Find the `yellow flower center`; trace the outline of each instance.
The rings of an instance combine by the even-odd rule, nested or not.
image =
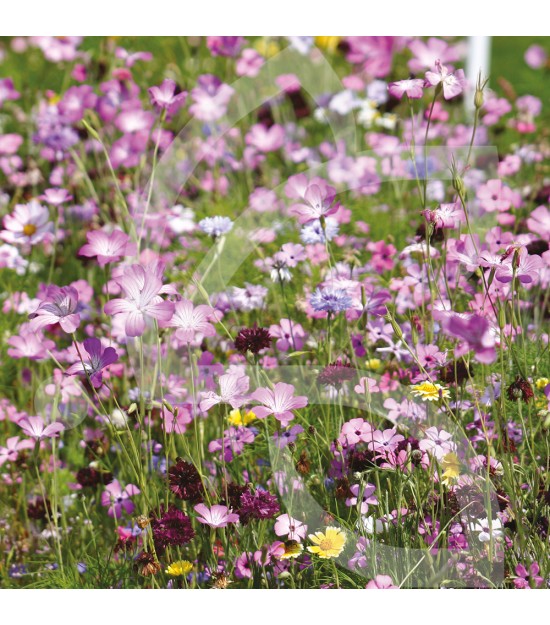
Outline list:
[[[27,236],[31,236],[37,231],[37,227],[33,224],[26,224],[23,228],[23,233]]]
[[[319,545],[320,549],[324,551],[328,551],[334,548],[333,542],[330,539],[326,538],[325,539],[321,541]]]

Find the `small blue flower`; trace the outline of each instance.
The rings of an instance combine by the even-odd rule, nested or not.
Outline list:
[[[352,306],[352,299],[346,291],[342,289],[325,288],[323,289],[317,288],[315,292],[312,294],[310,302],[314,310],[318,312],[336,313],[344,311],[348,309]]]

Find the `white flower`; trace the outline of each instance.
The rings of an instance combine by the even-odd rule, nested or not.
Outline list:
[[[485,519],[481,519],[474,523],[470,523],[470,531],[475,532],[480,532],[478,537],[481,542],[489,542],[492,534],[493,540],[499,541],[503,535],[502,523],[501,523],[500,519],[495,519],[490,521],[486,517]]]

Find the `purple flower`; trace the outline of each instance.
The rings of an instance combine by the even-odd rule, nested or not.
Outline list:
[[[9,78],[0,79],[0,107],[6,100],[16,100],[20,97],[20,93],[14,89],[13,79]]]
[[[222,83],[220,79],[213,75],[203,75],[198,78],[198,86],[191,90],[191,97],[194,102],[189,109],[191,114],[201,121],[212,122],[221,118],[226,112],[229,101],[235,91],[228,85]]]
[[[130,242],[130,237],[123,232],[118,230],[108,233],[103,230],[95,230],[87,233],[87,244],[81,247],[78,253],[79,255],[89,257],[96,257],[100,267],[104,267],[108,263],[115,262],[126,256],[136,255],[136,247],[135,243]]]
[[[123,489],[118,480],[115,480],[106,486],[101,496],[101,502],[103,506],[108,507],[108,516],[119,519],[123,510],[128,514],[132,514],[135,508],[135,506],[130,497],[140,494],[141,491],[133,484],[129,484]]]
[[[283,427],[286,427],[290,421],[294,419],[293,410],[305,407],[308,403],[307,397],[303,396],[294,397],[295,386],[278,381],[272,390],[267,388],[258,388],[251,394],[250,398],[264,405],[254,407],[254,412],[258,418],[262,419],[272,414],[280,421]]]
[[[151,528],[155,545],[158,550],[162,550],[169,546],[182,546],[192,540],[195,534],[191,524],[190,518],[175,506],[171,505],[165,512],[161,507],[161,513],[159,517],[155,516],[151,521]]]
[[[238,408],[244,404],[247,398],[246,394],[249,388],[249,380],[248,376],[243,375],[236,373],[221,375],[219,379],[220,394],[210,391],[202,393],[202,399],[199,405],[201,411],[206,412],[213,406],[219,403],[229,403],[233,409]]]
[[[262,124],[254,124],[246,136],[246,144],[254,147],[261,152],[269,152],[276,151],[284,145],[285,134],[284,128],[280,125],[276,124],[268,128]]]
[[[421,79],[406,79],[399,81],[390,83],[388,87],[389,92],[394,98],[401,99],[405,93],[410,99],[418,99],[422,98],[423,94],[424,81]]]
[[[301,350],[303,346],[303,340],[305,336],[305,332],[302,326],[298,323],[293,322],[288,319],[284,318],[280,320],[279,325],[271,325],[269,329],[270,335],[275,338],[277,337],[276,346],[279,351],[286,352],[291,348],[294,350]]]
[[[158,270],[154,270],[149,267],[145,268],[140,265],[135,264],[125,269],[123,276],[115,280],[126,293],[126,299],[117,298],[109,301],[104,307],[105,313],[111,315],[123,315],[126,335],[130,337],[138,337],[144,333],[147,319],[151,318],[165,323],[171,320],[174,309],[174,303],[161,299],[160,294],[165,291]]]
[[[377,504],[378,500],[374,495],[376,488],[373,484],[368,483],[363,485],[357,484],[352,485],[350,489],[352,496],[346,499],[346,505],[350,507],[357,506],[360,494],[361,496],[361,501],[360,514],[367,514],[369,508],[369,504]]]
[[[151,102],[158,110],[166,110],[168,115],[174,115],[185,103],[187,93],[185,92],[176,93],[177,85],[172,79],[165,79],[160,86],[154,86],[148,89]]]
[[[450,313],[443,318],[442,323],[443,330],[448,334],[461,340],[463,344],[455,349],[455,357],[459,358],[471,350],[475,352],[474,358],[479,362],[485,364],[490,364],[496,360],[495,337],[491,330],[489,323],[487,319],[476,314],[464,315],[456,313]]]
[[[250,429],[246,427],[238,426],[240,427],[231,427],[223,432],[223,438],[212,440],[208,446],[208,450],[211,454],[221,450],[223,456],[223,460],[228,463],[232,461],[234,457],[242,454],[245,445],[254,442],[255,438],[254,432]]]
[[[294,443],[298,435],[304,431],[302,426],[296,425],[291,428],[281,433],[275,432],[274,437],[277,447],[281,449],[285,447],[290,443]]]
[[[208,235],[214,237],[218,237],[225,234],[231,230],[233,226],[233,222],[230,218],[221,216],[217,216],[213,217],[208,217],[201,220],[198,224],[199,228]]]
[[[352,307],[352,297],[343,289],[336,289],[329,287],[325,288],[317,288],[311,296],[310,302],[313,309],[317,312],[325,312],[333,314],[344,311]]]
[[[525,61],[530,68],[534,69],[538,69],[544,66],[548,59],[548,55],[544,49],[539,45],[534,44],[529,47],[526,51],[524,57]]]
[[[522,564],[518,564],[515,569],[515,572],[518,577],[514,579],[514,586],[519,589],[539,588],[543,585],[544,579],[539,574],[540,569],[537,562],[533,562],[528,569]]]
[[[78,292],[74,287],[70,286],[59,287],[55,285],[51,285],[46,288],[45,298],[34,312],[29,315],[29,328],[34,332],[47,326],[59,323],[64,332],[71,334],[75,332],[80,323],[80,316],[77,311],[79,297]]]
[[[101,387],[102,383],[102,370],[106,367],[118,360],[118,355],[113,347],[109,347],[102,349],[101,341],[97,338],[86,338],[83,343],[84,348],[89,356],[88,361],[81,362],[80,360],[71,366],[64,373],[68,376],[80,373],[85,373],[89,376],[92,383],[95,388]]]
[[[60,432],[65,429],[63,423],[55,422],[45,425],[44,420],[39,416],[28,416],[30,417],[25,417],[18,422],[19,425],[27,436],[31,437],[38,441],[44,438],[56,438]]]
[[[20,441],[18,436],[7,438],[6,443],[6,447],[0,446],[0,467],[7,462],[14,462],[17,460],[19,451],[25,449],[32,449],[34,445],[33,445],[32,441],[26,440],[22,440]]]
[[[436,72],[430,71],[426,72],[426,79],[427,85],[434,86],[441,86],[443,91],[443,95],[446,100],[450,99],[460,94],[465,89],[466,81],[463,70],[458,70],[454,73],[450,72],[447,67],[443,66],[439,60],[435,62]]]
[[[541,257],[535,254],[530,255],[525,247],[521,247],[518,251],[513,251],[500,265],[496,271],[495,277],[499,282],[508,283],[512,281],[515,276],[522,284],[529,284],[538,278],[539,270],[546,266]]]
[[[336,190],[332,187],[328,185],[323,185],[311,184],[306,189],[302,197],[303,203],[294,204],[290,209],[290,213],[296,215],[300,224],[304,224],[316,219],[325,218],[338,210],[339,205],[334,203],[336,194]]]
[[[260,520],[265,519],[269,519],[279,512],[280,508],[277,497],[266,491],[258,489],[253,493],[246,491],[242,494],[240,499],[239,516],[243,525],[254,519]]]
[[[236,57],[245,40],[242,36],[207,36],[207,45],[212,55],[213,56]]]

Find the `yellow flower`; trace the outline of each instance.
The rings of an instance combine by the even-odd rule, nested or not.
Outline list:
[[[439,384],[426,381],[412,386],[411,387],[411,391],[414,396],[419,397],[424,401],[437,401],[441,398],[448,398],[450,394],[449,390]]]
[[[381,366],[381,360],[376,358],[373,358],[366,361],[366,368],[369,370],[378,370]]]
[[[545,388],[550,382],[550,380],[549,379],[545,377],[541,377],[536,380],[535,384],[537,389],[541,390]]]
[[[343,550],[346,541],[346,537],[344,533],[340,528],[334,527],[327,527],[325,533],[319,531],[314,534],[310,534],[309,539],[316,545],[308,547],[308,551],[317,555],[321,558],[325,559],[338,557]]]
[[[256,415],[252,411],[248,411],[242,415],[239,409],[235,409],[230,411],[228,419],[229,423],[234,426],[246,426],[256,419]]]
[[[454,452],[450,452],[443,457],[441,462],[444,470],[442,484],[448,485],[452,483],[459,477],[460,473],[460,462],[457,456]]]
[[[297,557],[301,554],[303,550],[303,546],[298,542],[294,540],[289,540],[284,543],[285,553],[278,557],[281,559],[289,559]]]
[[[337,36],[315,36],[315,42],[317,46],[328,51],[328,52],[333,53],[337,48],[342,38],[343,37]]]
[[[171,563],[167,568],[165,572],[170,575],[175,576],[185,576],[190,573],[193,568],[193,564],[186,560],[182,560]]]
[[[264,57],[269,58],[276,55],[280,51],[280,47],[278,43],[273,40],[269,38],[263,38],[255,42],[254,46],[258,53]]]

